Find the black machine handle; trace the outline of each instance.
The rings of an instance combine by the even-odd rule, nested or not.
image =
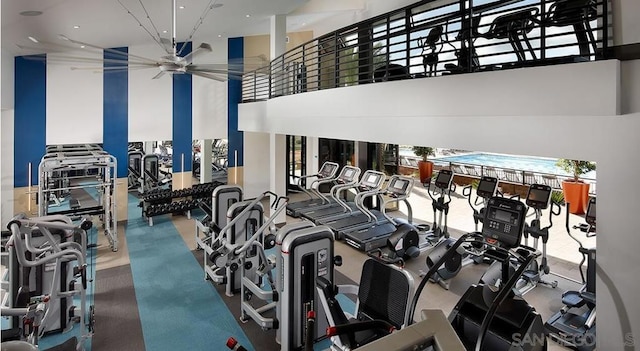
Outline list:
[[[415,312],[418,300],[424,288],[430,279],[440,267],[457,253],[457,248],[467,242],[478,242],[503,252],[509,256],[514,258],[521,264],[520,267],[525,267],[522,269],[526,269],[535,257],[527,251],[527,256],[506,249],[495,244],[487,242],[483,237],[479,237],[477,232],[471,232],[463,235],[454,243],[451,245],[445,253],[429,270],[423,277],[418,286],[409,307],[409,314],[408,318],[409,324],[413,324]],[[513,286],[515,286],[517,279],[512,282],[511,278],[507,284],[512,283],[514,285],[507,289],[501,289],[501,291],[510,291]],[[514,277],[518,277],[519,275],[515,273]]]
[[[424,288],[429,280],[438,269],[456,253],[457,253],[456,249],[472,235],[468,233],[461,236],[445,253],[429,270],[424,276],[420,282],[412,299],[411,304],[409,308],[409,313],[408,320],[410,324],[413,324],[414,317],[417,304],[419,298]]]
[[[543,229],[547,230],[550,229],[553,225],[553,216],[559,216],[561,213],[561,208],[559,204],[553,201],[552,201],[550,205],[549,216],[549,225]],[[554,211],[554,206],[556,209],[556,211]]]
[[[521,275],[527,270],[531,262],[535,259],[535,255],[530,254],[524,258],[524,262],[521,263],[519,268],[510,278],[507,283],[503,286],[498,294],[494,299],[483,320],[475,347],[475,351],[483,351],[482,347],[489,327],[496,313],[498,308],[511,292],[512,288],[516,285],[519,280]]]

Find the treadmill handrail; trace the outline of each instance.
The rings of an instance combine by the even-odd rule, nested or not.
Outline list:
[[[373,187],[366,185],[369,190],[361,191],[355,196],[354,202],[357,208],[368,217],[368,222],[372,222],[376,220],[376,216],[364,205],[364,200],[368,197],[381,194],[382,188],[385,178],[383,173],[376,171],[368,170],[363,176],[361,180],[358,184],[358,187],[365,187],[364,182],[368,180],[368,174],[373,175],[378,175],[379,177],[378,181],[375,183]]]
[[[331,189],[330,194],[335,201],[343,208],[343,213],[350,212],[352,211],[348,204],[340,199],[340,192],[348,189],[356,187],[359,183],[358,178],[361,172],[360,168],[354,167],[349,167],[355,171],[355,173],[351,181],[341,184],[337,184]],[[341,173],[345,171],[349,166],[344,167]],[[339,175],[338,179],[342,178]]]
[[[336,173],[337,175],[338,164],[328,161],[323,164],[318,172],[314,174],[306,175],[299,177],[296,185],[304,192],[308,195],[310,199],[313,199],[313,195],[315,195],[321,199],[324,204],[330,200],[316,189],[319,185],[324,183],[333,181],[337,178]],[[310,184],[309,190],[301,185],[303,179],[314,178],[312,177],[318,178]],[[332,172],[328,176],[322,177],[322,170],[329,165],[334,166]],[[316,188],[314,188],[314,184],[316,184]]]
[[[391,223],[395,225],[396,223],[394,219],[386,213],[386,205],[393,202],[397,202],[404,201],[407,207],[408,211],[408,215],[407,215],[409,222],[412,222],[412,209],[407,199],[410,195],[414,186],[415,182],[413,178],[397,175],[393,175],[390,179],[388,185],[384,190],[383,194],[394,193],[392,194],[396,196],[389,197],[387,200],[383,200],[381,208],[381,212],[386,219]],[[395,179],[402,179],[407,180],[409,184],[404,194],[400,195],[398,193],[389,191],[389,187],[393,185]]]

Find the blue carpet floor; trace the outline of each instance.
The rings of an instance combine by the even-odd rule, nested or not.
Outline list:
[[[153,227],[149,227],[147,222],[141,218],[137,199],[129,194],[128,221],[126,233],[132,272],[146,350],[151,351],[176,350],[208,350],[223,349],[228,337],[233,336],[248,349],[254,349],[246,336],[238,325],[235,316],[230,312],[213,286],[205,280],[203,270],[179,234],[168,215],[155,217]]]

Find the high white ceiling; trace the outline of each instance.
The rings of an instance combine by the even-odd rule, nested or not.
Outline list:
[[[35,52],[21,49],[17,45],[32,47],[37,46],[29,40],[29,36],[42,41],[66,44],[58,38],[63,35],[73,39],[104,47],[127,46],[152,42],[152,38],[127,11],[125,7],[153,34],[157,33],[145,14],[145,9],[161,36],[171,38],[171,26],[172,0],[1,0],[1,18],[2,50],[18,56]],[[205,11],[212,4],[219,4],[223,6],[213,8],[205,17],[194,38],[214,44],[216,40],[225,40],[230,37],[264,34],[269,33],[270,17],[277,14],[287,14],[287,31],[301,31],[312,30],[317,35],[414,2],[414,0],[208,0],[177,0],[177,5],[185,8],[177,10],[177,41],[186,40]],[[40,16],[21,16],[22,11],[42,11]]]

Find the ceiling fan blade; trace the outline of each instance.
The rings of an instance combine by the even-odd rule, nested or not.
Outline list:
[[[212,51],[212,49],[210,45],[206,43],[201,43],[197,48],[193,50],[188,54],[183,57],[184,61],[191,62],[193,58],[197,55],[201,53],[207,53]]]
[[[117,50],[102,47],[88,43],[74,40],[60,34],[60,38],[62,39],[78,45],[82,45],[96,49],[102,50],[109,53],[116,55],[127,57],[130,59],[135,58],[142,61],[150,63],[155,63],[156,61],[152,59],[147,58],[140,56],[127,53]]]
[[[199,71],[187,71],[187,73],[197,76],[209,79],[215,80],[220,82],[224,82],[228,80],[227,79],[216,75]]]
[[[140,66],[136,65],[138,66],[131,66],[109,67],[70,67],[71,70],[91,70],[99,72],[110,72],[121,71],[125,72],[129,70],[135,70],[151,68],[155,68],[155,66],[147,65]]]
[[[212,68],[204,67],[200,65],[190,65],[186,67],[188,73],[189,72],[194,71],[198,71],[207,73],[220,74],[232,74],[241,75],[245,73],[243,71],[231,70],[227,68]]]
[[[159,73],[155,75],[152,79],[158,79],[165,75],[165,72],[164,71],[160,71]]]

